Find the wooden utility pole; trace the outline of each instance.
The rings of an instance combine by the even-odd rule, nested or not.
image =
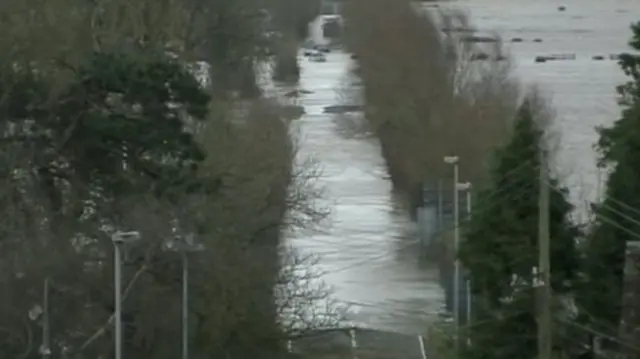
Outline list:
[[[548,165],[545,151],[543,149],[540,154],[540,173],[539,196],[539,229],[538,248],[539,246],[538,284],[537,288],[538,294],[537,299],[538,321],[538,359],[552,359],[552,332],[551,309],[550,268],[550,245],[549,222],[549,210],[550,206]]]

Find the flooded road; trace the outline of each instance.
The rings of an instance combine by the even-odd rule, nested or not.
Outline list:
[[[327,206],[332,210],[329,227],[323,233],[310,236],[300,235],[291,242],[303,252],[317,254],[321,259],[319,265],[326,274],[323,279],[335,289],[336,300],[351,306],[350,319],[354,324],[407,333],[423,333],[426,326],[424,320],[437,314],[442,305],[442,291],[437,281],[438,275],[436,268],[429,268],[419,264],[417,229],[403,210],[394,206],[393,197],[378,143],[374,140],[343,136],[339,122],[342,116],[324,113],[324,108],[339,103],[350,62],[349,55],[333,51],[328,54],[326,63],[314,63],[301,56],[302,75],[299,88],[312,92],[298,99],[298,104],[305,108],[306,114],[294,123],[301,136],[301,157],[311,156],[317,160],[322,170],[321,184],[325,186]]]
[[[351,319],[355,324],[406,333],[423,333],[426,326],[425,321],[433,320],[440,311],[444,300],[436,269],[419,263],[416,227],[404,212],[395,206],[379,146],[374,140],[350,138],[340,135],[338,117],[323,113],[324,107],[339,104],[350,60],[347,54],[333,52],[328,54],[326,63],[314,63],[301,56],[302,76],[299,88],[313,92],[300,98],[297,103],[305,108],[306,115],[294,122],[302,137],[301,146],[302,155],[311,155],[317,159],[323,171],[321,182],[326,188],[326,204],[332,209],[331,224],[322,234],[302,235],[291,238],[291,243],[302,251],[319,255],[321,269],[327,272],[323,279],[334,288],[337,300],[353,305]],[[513,0],[465,0],[445,3],[468,11],[472,21],[483,32],[500,34],[515,61],[516,73],[526,84],[537,84],[543,94],[549,98],[556,115],[556,128],[562,140],[557,157],[558,171],[566,184],[570,186],[573,203],[584,208],[585,201],[595,199],[599,184],[593,145],[597,140],[595,126],[611,124],[620,113],[615,98],[615,86],[626,80],[615,61],[607,59],[608,55],[628,51],[626,44],[630,35],[629,26],[632,21],[640,20],[640,0],[611,0],[606,2],[593,0],[541,1]],[[534,56],[574,52],[575,60],[534,63]],[[598,54],[605,57],[601,62],[591,58]],[[521,38],[522,42],[510,43],[511,38]],[[566,7],[565,12],[557,9],[561,5]]]

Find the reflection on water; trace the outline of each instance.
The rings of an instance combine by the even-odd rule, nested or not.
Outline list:
[[[347,54],[334,52],[327,55],[327,63],[312,63],[301,57],[302,73],[300,88],[313,92],[298,99],[298,104],[305,107],[306,115],[294,123],[301,135],[301,156],[315,156],[322,169],[322,184],[326,186],[327,201],[332,207],[331,226],[323,233],[292,238],[294,245],[303,250],[321,256],[320,266],[327,273],[323,280],[334,287],[337,299],[352,306],[351,320],[358,324],[411,333],[424,332],[424,319],[437,314],[442,302],[442,293],[437,281],[437,271],[419,265],[416,227],[407,217],[405,212],[395,204],[377,141],[340,135],[339,116],[324,113],[324,107],[338,104],[350,60]]]

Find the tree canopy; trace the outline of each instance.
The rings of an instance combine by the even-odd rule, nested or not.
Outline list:
[[[0,175],[0,293],[0,357],[28,359],[38,357],[38,344],[42,342],[42,286],[49,282],[52,357],[80,358],[110,357],[113,345],[113,246],[108,237],[116,230],[137,230],[143,239],[123,248],[123,321],[125,325],[125,352],[132,357],[173,358],[179,356],[181,256],[166,249],[166,241],[193,235],[205,248],[191,257],[190,343],[194,357],[271,357],[282,350],[282,336],[314,327],[316,319],[304,314],[313,298],[325,297],[299,269],[309,263],[279,246],[282,228],[321,217],[313,205],[313,168],[293,168],[294,148],[278,106],[254,91],[247,102],[235,100],[244,80],[256,87],[254,63],[263,58],[264,38],[255,1],[200,0],[188,1],[98,1],[56,0],[32,3],[10,0],[2,4],[0,42],[6,50],[0,62]],[[207,82],[192,71],[196,60],[206,60]],[[295,328],[281,323],[283,312],[293,313]]]
[[[640,189],[640,56],[632,54],[621,54],[619,64],[624,73],[630,77],[629,81],[618,87],[619,102],[622,109],[620,118],[610,126],[599,128],[600,137],[596,147],[601,154],[599,164],[602,168],[611,170],[606,185],[604,202],[594,204],[595,218],[586,248],[587,256],[585,266],[586,281],[583,294],[581,295],[582,313],[587,320],[608,332],[617,331],[621,313],[622,286],[627,242],[639,240],[632,234],[638,232],[640,228],[636,222],[630,219],[629,208],[640,208],[640,198],[637,194]],[[632,37],[629,44],[633,50],[640,51],[640,22],[632,25]]]
[[[532,269],[538,265],[538,211],[540,152],[545,149],[544,130],[536,119],[532,100],[527,100],[519,108],[512,137],[506,145],[496,151],[491,172],[491,186],[479,193],[477,202],[481,204],[474,208],[459,254],[461,261],[470,274],[474,316],[469,333],[472,344],[469,355],[475,358],[534,358],[536,354],[536,327]],[[578,267],[578,253],[574,245],[580,230],[570,221],[569,215],[573,207],[566,198],[567,190],[559,189],[550,193],[551,279],[554,293],[565,294],[572,290]],[[558,181],[552,178],[550,183],[554,188],[558,186]]]

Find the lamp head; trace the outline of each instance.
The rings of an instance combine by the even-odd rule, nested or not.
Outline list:
[[[457,156],[445,156],[444,158],[444,162],[447,164],[457,164],[459,160],[459,157]]]
[[[141,237],[140,233],[137,231],[122,232],[118,231],[111,236],[112,241],[117,244],[127,243],[136,241],[140,239]]]

